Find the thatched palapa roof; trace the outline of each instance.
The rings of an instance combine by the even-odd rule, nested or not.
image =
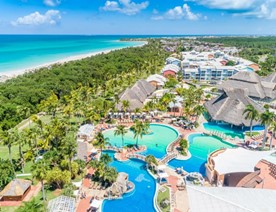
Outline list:
[[[247,95],[248,94],[246,90],[240,89],[235,89],[231,88],[229,89],[225,89],[224,93],[217,97],[205,103],[205,106],[207,110],[211,116],[213,120],[219,121],[223,121],[237,126],[250,126],[250,120],[246,120],[245,118],[246,114],[243,114],[245,109],[247,105],[251,105],[257,110],[261,113],[262,111],[263,113],[263,108],[260,106]],[[254,121],[253,122],[254,125],[258,124],[258,122]]]
[[[276,72],[274,72],[268,76],[264,78],[262,79],[267,82],[276,83]]]
[[[127,88],[119,97],[120,97],[120,103],[116,105],[116,108],[119,110],[123,109],[122,108],[122,101],[125,100],[129,101],[130,103],[130,107],[128,108],[132,111],[136,109],[137,108],[142,108],[143,106],[144,101],[155,91],[155,87],[145,80],[138,80],[131,88]]]
[[[261,99],[267,98],[274,99],[276,98],[276,83],[265,80],[260,77],[254,72],[241,71],[231,77],[220,85],[217,87],[221,90],[227,89],[228,88],[232,88],[245,89],[248,91],[248,95],[251,97]]]
[[[8,197],[14,196],[12,197],[22,196],[27,190],[31,185],[31,181],[22,179],[14,179],[0,192],[0,196],[10,196]]]

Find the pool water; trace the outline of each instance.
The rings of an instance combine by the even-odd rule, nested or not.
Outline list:
[[[123,199],[111,200],[105,200],[103,204],[102,212],[116,212],[120,211],[123,212],[127,212],[156,211],[154,207],[154,197],[156,188],[156,184],[155,180],[145,169],[145,163],[139,160],[132,159],[125,162],[120,162],[114,159],[114,153],[115,152],[105,151],[105,153],[109,154],[113,159],[113,160],[110,164],[111,166],[116,168],[118,172],[126,172],[129,176],[129,180],[135,184],[135,190],[129,194],[123,195]]]
[[[168,126],[157,124],[150,124],[150,129],[151,133],[147,135],[143,135],[142,139],[139,137],[138,145],[146,145],[148,149],[140,154],[147,155],[153,155],[157,158],[162,158],[166,153],[166,149],[168,145],[172,142],[177,139],[178,135],[178,132],[174,129]],[[104,134],[105,137],[110,139],[109,140],[112,146],[122,147],[122,140],[121,136],[115,136],[114,133],[114,129],[107,131]],[[134,139],[134,134],[130,129],[127,134],[124,137],[124,144],[125,146],[129,144],[136,144],[136,139]]]
[[[187,160],[180,160],[174,159],[169,162],[169,165],[174,168],[183,167],[184,170],[188,172],[200,172],[204,177],[205,175],[205,164],[210,153],[221,148],[231,148],[235,147],[234,145],[227,143],[222,140],[212,136],[210,136],[199,134],[192,134],[188,136],[189,146],[189,150],[191,154],[191,158]]]
[[[209,122],[207,123],[203,123],[204,128],[209,131],[218,131],[223,133],[228,136],[231,136],[233,138],[237,137],[242,139],[244,138],[244,134],[243,134],[245,129],[243,130],[242,131],[241,127],[236,127],[234,125],[232,129],[229,124],[220,124],[213,122]]]

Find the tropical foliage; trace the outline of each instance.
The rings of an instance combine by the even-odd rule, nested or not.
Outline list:
[[[12,163],[8,160],[6,160],[0,159],[0,190],[2,190],[15,176],[14,168],[13,167]]]
[[[149,132],[149,128],[150,128],[149,122],[144,122],[140,120],[136,119],[134,124],[131,128],[133,131],[134,135],[134,139],[136,139],[136,145],[138,148],[139,138],[142,139],[143,135],[147,134]]]
[[[185,139],[181,139],[179,143],[179,150],[182,155],[186,156],[187,154],[188,149],[189,145],[187,144],[189,144],[187,140]]]
[[[249,119],[250,121],[250,136],[252,136],[252,133],[253,121],[257,121],[259,117],[259,112],[251,105],[247,105],[243,113],[244,115],[245,113],[245,119]]]
[[[61,102],[67,104],[64,109],[69,116],[78,105],[72,104],[70,99],[65,96],[74,96],[73,101],[78,101],[81,99],[96,97],[98,104],[91,105],[99,110],[98,106],[103,107],[110,107],[108,98],[117,94],[140,78],[145,77],[151,74],[158,72],[162,66],[164,60],[167,56],[159,44],[158,40],[149,40],[147,45],[137,48],[130,48],[113,51],[108,54],[103,54],[80,60],[71,62],[61,65],[54,65],[50,68],[42,68],[34,73],[30,72],[16,78],[9,80],[4,83],[0,84],[0,89],[1,95],[0,99],[1,103],[0,110],[0,128],[4,130],[8,130],[16,125],[30,114],[34,114],[42,110],[55,116],[58,108],[57,105]],[[89,92],[81,92],[85,90],[78,90],[80,84],[85,85],[90,88]],[[102,113],[94,113],[90,111],[92,117]],[[19,106],[22,110],[18,110]],[[70,93],[75,90],[76,92]]]
[[[117,170],[115,168],[108,166],[108,163],[112,161],[112,160],[109,155],[105,154],[103,154],[98,162],[98,160],[93,160],[89,162],[89,166],[96,170],[93,176],[93,180],[101,182],[103,185],[103,183],[107,183],[109,185],[116,181],[118,174]]]
[[[122,146],[124,146],[124,136],[128,131],[125,126],[121,125],[117,125],[116,130],[115,128],[114,135],[117,136],[121,136],[122,140]]]

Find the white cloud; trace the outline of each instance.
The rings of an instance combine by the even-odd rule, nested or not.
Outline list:
[[[200,4],[205,5],[212,8],[223,9],[230,9],[234,10],[247,9],[251,7],[253,7],[252,6],[256,0],[194,0],[194,2],[196,2]]]
[[[20,17],[15,21],[11,22],[11,24],[15,26],[20,25],[41,25],[45,24],[54,25],[58,22],[60,21],[61,17],[60,11],[56,10],[48,10],[45,14],[41,14],[38,12],[37,11],[28,15],[21,17]]]
[[[178,19],[198,20],[202,15],[201,14],[197,14],[192,12],[190,7],[186,4],[182,5],[184,6],[177,6],[173,8],[168,10],[163,16],[153,16],[152,19],[155,20],[169,19],[173,20]]]
[[[60,4],[61,2],[61,0],[44,0],[43,3],[48,6],[53,7],[54,7]]]
[[[184,0],[187,1],[192,1],[210,8],[219,9],[231,12],[232,13],[236,16],[240,16],[253,17],[265,19],[276,19],[276,0]]]
[[[147,1],[139,3],[136,3],[130,0],[119,0],[118,2],[116,1],[106,1],[105,6],[100,9],[103,9],[105,11],[114,11],[122,13],[128,15],[134,15],[138,13],[142,10],[147,8],[149,4],[149,2]]]
[[[264,3],[259,6],[259,7],[252,11],[247,12],[239,14],[235,14],[238,15],[239,15],[251,17],[255,17],[264,19],[268,19],[275,20],[276,18],[276,1],[271,0],[271,1],[264,2]],[[275,3],[274,6],[273,6],[269,3],[273,2]]]

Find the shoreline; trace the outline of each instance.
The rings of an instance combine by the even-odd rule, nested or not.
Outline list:
[[[39,65],[33,66],[33,67],[16,70],[0,73],[0,83],[6,82],[5,81],[16,77],[23,74],[37,71],[42,68],[51,68],[51,66],[56,65],[61,65],[65,64],[69,62],[81,60],[87,58],[98,55],[102,54],[106,54],[116,50],[133,47],[141,47],[148,44],[148,42],[146,41],[136,41],[142,43],[132,46],[128,46],[124,47],[114,48],[107,50],[93,52],[89,53],[74,55],[61,59],[51,62],[46,63]]]

